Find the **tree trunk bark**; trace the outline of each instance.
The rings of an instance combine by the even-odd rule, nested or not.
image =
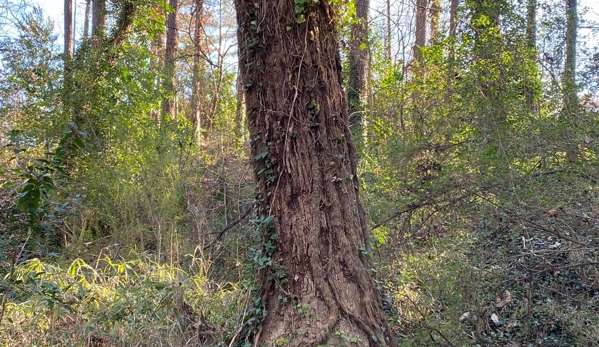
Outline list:
[[[64,55],[63,60],[64,64],[63,75],[63,89],[62,93],[63,111],[70,116],[72,109],[71,100],[72,90],[71,61],[73,57],[73,4],[72,0],[64,0]]]
[[[566,0],[567,7],[566,38],[566,43],[565,62],[562,87],[564,92],[564,119],[570,123],[569,126],[576,126],[577,122],[577,117],[579,105],[578,98],[578,92],[576,84],[576,50],[578,26],[577,0]],[[572,143],[568,146],[567,153],[567,162],[572,163],[578,159],[578,151],[573,139],[569,139]]]
[[[236,0],[239,52],[242,82],[246,89],[246,108],[253,163],[258,184],[257,201],[259,231],[263,238],[263,248],[255,255],[262,269],[258,279],[262,304],[257,312],[264,312],[261,329],[255,336],[255,346],[309,346],[354,344],[358,346],[396,346],[395,338],[386,320],[372,276],[372,265],[368,259],[369,243],[365,214],[358,195],[357,162],[348,122],[347,103],[341,80],[341,61],[338,50],[335,16],[332,6],[326,1],[306,3],[302,7],[292,0],[265,0],[259,3],[248,0]]]
[[[106,26],[106,0],[93,0],[92,21],[92,37],[97,41],[96,44],[99,44],[100,41],[104,39]]]
[[[177,15],[179,10],[179,0],[169,0],[169,4],[172,12],[168,13],[167,18],[167,32],[165,52],[164,74],[163,87],[168,96],[162,101],[162,109],[163,117],[168,114],[173,120],[176,116],[176,108],[175,106],[176,90],[175,59],[175,55],[178,42],[177,19]]]
[[[536,43],[537,35],[536,22],[537,0],[528,0],[527,6],[526,29],[526,41],[529,51],[529,59],[535,62],[536,50]],[[536,93],[531,83],[530,78],[537,78],[534,76],[526,76],[526,83],[524,86],[524,95],[526,99],[526,105],[529,111],[535,111],[535,103]]]
[[[91,9],[91,0],[86,0],[86,4],[84,18],[83,40],[83,42],[86,42],[89,36],[90,19]]]
[[[527,7],[527,17],[526,34],[527,44],[529,48],[534,50],[536,47],[536,35],[537,37],[536,22],[537,0],[528,0]]]
[[[204,64],[202,48],[202,41],[204,37],[203,22],[202,24],[204,0],[195,0],[194,26],[194,57],[192,83],[191,118],[194,127],[196,140],[199,140],[201,133],[201,81],[204,71]]]
[[[349,114],[349,120],[353,135],[356,143],[361,143],[362,139],[362,115],[366,97],[366,84],[368,72],[368,31],[369,9],[369,0],[356,0],[355,5],[358,22],[352,26],[352,31],[349,56],[349,88],[348,92]]]
[[[458,4],[459,0],[451,0],[450,5],[450,20],[449,35],[450,37],[455,39],[457,35],[457,20]]]
[[[73,0],[64,0],[64,52],[65,56],[69,61],[73,56],[73,41],[74,43],[73,36]]]
[[[415,29],[414,55],[414,60],[420,63],[421,55],[420,48],[426,45],[427,11],[428,0],[416,0],[415,9],[416,16]]]
[[[439,41],[440,35],[439,27],[440,21],[440,16],[442,8],[441,7],[441,0],[432,0],[431,5],[429,10],[430,22],[430,36],[429,41],[431,45],[435,44]]]
[[[387,38],[386,47],[387,57],[390,63],[393,63],[392,48],[392,38],[391,17],[391,0],[386,0],[387,14],[386,20],[387,22],[386,28],[387,30]]]

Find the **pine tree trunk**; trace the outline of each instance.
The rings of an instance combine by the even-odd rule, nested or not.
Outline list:
[[[177,19],[177,15],[179,10],[179,0],[169,0],[169,5],[172,11],[167,16],[167,27],[165,52],[164,73],[163,87],[168,96],[162,101],[162,110],[163,116],[169,115],[173,120],[176,116],[176,109],[175,105],[176,93],[175,57],[175,55],[178,42]]]
[[[368,24],[369,0],[356,0],[355,5],[358,22],[352,26],[352,35],[350,44],[349,61],[349,88],[348,92],[349,114],[350,127],[354,136],[355,142],[360,143],[362,139],[362,115],[366,98],[366,84],[368,72]]]
[[[386,320],[371,273],[372,266],[368,258],[369,240],[364,211],[358,195],[357,159],[348,124],[347,103],[341,80],[341,61],[338,50],[335,15],[329,2],[321,1],[298,8],[293,0],[265,0],[258,4],[249,0],[236,0],[239,52],[242,82],[246,89],[246,110],[251,142],[251,154],[258,184],[257,205],[264,244],[257,258],[262,267],[258,281],[265,312],[261,330],[256,336],[255,345],[270,347],[282,345],[289,346],[315,347],[319,345],[396,346],[395,338]]]

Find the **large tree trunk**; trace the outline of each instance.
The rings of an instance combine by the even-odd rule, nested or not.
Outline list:
[[[348,99],[350,116],[349,117],[350,125],[356,142],[361,142],[362,136],[362,115],[366,97],[366,84],[368,72],[368,40],[369,0],[356,0],[355,5],[358,22],[352,26],[352,35],[350,44],[349,61],[349,82]]]
[[[192,121],[195,131],[196,139],[200,140],[201,124],[201,82],[204,71],[204,64],[202,48],[202,44],[204,37],[203,22],[202,24],[204,0],[195,0],[194,26],[194,31],[193,35],[194,41],[194,58],[193,65],[192,88],[191,113],[190,120]]]
[[[298,9],[293,0],[265,0],[258,4],[249,0],[236,0],[240,65],[243,84],[246,88],[246,106],[252,157],[258,185],[257,206],[264,244],[258,259],[262,268],[259,280],[262,308],[267,312],[255,341],[258,346],[295,346],[342,345],[346,343],[358,346],[395,346],[395,338],[386,320],[371,273],[372,265],[368,259],[369,239],[364,211],[358,196],[357,159],[348,124],[347,104],[341,81],[341,62],[338,50],[334,9],[325,1],[315,2]]]
[[[177,16],[179,9],[179,0],[169,0],[169,5],[172,11],[167,16],[167,28],[165,54],[164,74],[163,87],[168,94],[162,103],[162,110],[163,116],[169,115],[173,120],[176,116],[176,109],[175,105],[176,95],[175,54],[178,43]]]

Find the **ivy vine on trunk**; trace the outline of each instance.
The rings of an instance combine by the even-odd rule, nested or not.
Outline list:
[[[258,184],[257,200],[259,220],[269,222],[258,230],[263,234],[265,242],[259,283],[261,300],[267,313],[255,338],[259,346],[307,346],[351,344],[358,346],[390,346],[396,344],[381,304],[371,271],[372,266],[368,258],[369,242],[365,214],[358,195],[357,161],[348,123],[348,107],[341,80],[341,62],[338,50],[334,8],[328,2],[305,0],[262,1],[236,0],[241,78],[246,91],[246,110],[253,162]]]

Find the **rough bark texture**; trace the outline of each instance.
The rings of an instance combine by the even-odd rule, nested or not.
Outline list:
[[[176,89],[175,62],[175,55],[178,42],[177,20],[177,16],[179,9],[179,0],[169,0],[169,5],[172,11],[167,16],[167,27],[165,53],[164,76],[163,87],[169,95],[162,101],[162,109],[163,115],[168,115],[172,118],[176,117],[175,97]]]
[[[358,196],[357,161],[348,123],[347,103],[342,86],[341,67],[333,10],[327,1],[306,2],[304,8],[297,8],[293,0],[236,0],[239,52],[242,80],[246,90],[246,106],[252,156],[258,184],[257,206],[259,215],[265,220],[260,228],[265,241],[262,257],[263,269],[260,276],[261,296],[267,314],[262,323],[263,328],[256,336],[256,346],[314,346],[323,345],[390,346],[397,344],[386,320],[371,273],[371,264],[368,258],[369,240],[364,211]]]
[[[427,13],[427,8],[428,0],[416,0],[415,6],[416,6],[415,10],[416,16],[415,31],[414,54],[414,59],[419,62],[421,58],[420,47],[425,46],[426,42]]]
[[[366,85],[368,74],[368,38],[369,0],[356,0],[355,5],[358,22],[352,26],[352,35],[350,44],[349,61],[349,85],[348,96],[350,125],[356,142],[361,142],[362,124],[362,115],[366,98]]]

